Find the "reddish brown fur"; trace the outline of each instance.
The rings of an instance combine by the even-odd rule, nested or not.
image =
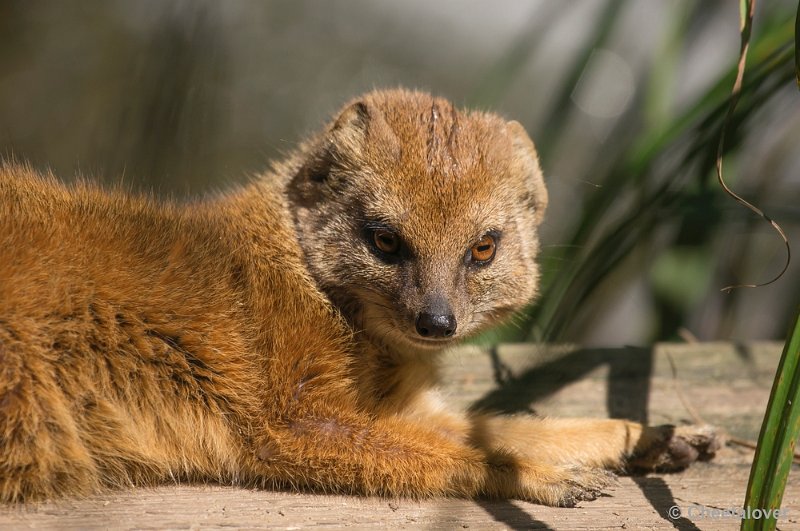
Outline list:
[[[181,206],[82,184],[67,186],[16,164],[0,168],[0,501],[24,501],[66,495],[84,495],[108,488],[186,480],[211,480],[234,484],[318,489],[324,491],[416,497],[438,495],[513,497],[551,504],[568,504],[591,495],[607,481],[603,468],[621,470],[631,461],[643,467],[682,467],[707,448],[712,437],[697,438],[623,421],[474,417],[445,411],[435,393],[436,353],[451,341],[424,342],[414,334],[414,315],[433,304],[448,304],[459,323],[454,339],[471,335],[526,304],[537,292],[536,228],[548,203],[534,148],[521,126],[490,114],[462,112],[424,93],[378,90],[350,104],[327,129],[255,182],[222,197]],[[396,229],[414,257],[394,265],[378,261],[364,240],[363,222],[375,219]],[[502,231],[495,262],[484,268],[466,267],[463,259],[470,246],[488,230]]]

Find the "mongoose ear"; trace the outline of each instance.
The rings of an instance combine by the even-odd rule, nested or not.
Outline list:
[[[548,196],[537,154],[534,144],[523,127],[519,122],[512,120],[507,125],[512,140],[514,164],[521,172],[525,182],[525,195],[523,199],[535,211],[537,224],[542,221],[548,202]]]
[[[357,101],[344,109],[339,115],[334,122],[331,131],[358,132],[362,134],[366,131],[366,127],[370,116],[367,105],[363,102]]]
[[[350,156],[362,152],[369,118],[369,112],[367,106],[362,102],[358,101],[345,108],[332,123],[324,135],[316,148],[310,155],[303,169],[308,179],[314,182],[324,182],[328,180],[332,165],[338,162],[344,162]]]

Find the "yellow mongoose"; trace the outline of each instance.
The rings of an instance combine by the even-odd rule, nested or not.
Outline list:
[[[537,291],[537,229],[548,201],[534,146],[521,126],[492,114],[462,111],[425,93],[393,90],[372,92],[350,103],[323,132],[251,184],[214,199],[181,205],[101,189],[86,183],[67,186],[20,165],[6,164],[0,171],[0,501],[23,501],[183,479],[267,487],[279,486],[371,495],[424,497],[437,495],[507,497],[565,506],[594,496],[609,478],[608,470],[678,468],[715,450],[714,433],[642,425],[620,420],[541,419],[530,416],[494,417],[448,412],[435,393],[437,352],[514,312],[532,299]]]

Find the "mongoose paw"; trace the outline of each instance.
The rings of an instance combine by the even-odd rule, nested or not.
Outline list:
[[[616,476],[607,470],[591,468],[575,468],[565,471],[563,480],[544,484],[533,484],[522,497],[530,501],[547,505],[561,507],[575,507],[579,502],[595,500],[602,495],[604,489],[616,482]]]
[[[640,453],[635,454],[629,461],[629,469],[633,472],[672,472],[684,469],[694,462],[711,460],[722,445],[724,439],[712,426],[704,425],[689,425],[677,427],[670,425],[656,427],[660,435],[646,448]]]
[[[603,469],[584,469],[574,471],[575,476],[574,480],[565,481],[566,489],[556,505],[560,507],[575,507],[580,501],[593,501],[602,495],[604,489],[616,482],[616,476],[610,471]]]

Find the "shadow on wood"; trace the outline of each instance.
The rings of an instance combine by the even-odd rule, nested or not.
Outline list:
[[[558,358],[528,369],[517,377],[504,362],[496,346],[488,351],[497,388],[490,391],[472,405],[470,409],[474,411],[490,411],[509,414],[521,412],[533,412],[531,404],[556,393],[568,384],[580,380],[597,368],[604,365],[609,366],[606,400],[609,417],[629,419],[644,423],[648,423],[648,410],[651,378],[653,365],[653,348],[627,347],[623,349],[580,349],[569,352]]]

